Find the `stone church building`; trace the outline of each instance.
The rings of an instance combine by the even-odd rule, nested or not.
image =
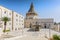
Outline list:
[[[54,24],[54,19],[52,18],[46,18],[42,19],[44,18],[39,18],[37,13],[35,12],[34,7],[32,2],[30,8],[26,14],[25,21],[24,19],[25,23],[24,21],[25,25],[24,23],[25,28],[27,28],[36,27],[33,25],[38,25],[42,28],[52,28]]]

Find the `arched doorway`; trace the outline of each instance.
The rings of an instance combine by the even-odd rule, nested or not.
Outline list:
[[[44,24],[44,28],[47,28],[46,23]]]

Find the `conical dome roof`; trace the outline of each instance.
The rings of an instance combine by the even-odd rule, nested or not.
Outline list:
[[[34,7],[32,2],[29,10],[27,14],[25,15],[39,15],[34,11]]]
[[[34,12],[34,7],[32,2],[30,8],[28,12]]]

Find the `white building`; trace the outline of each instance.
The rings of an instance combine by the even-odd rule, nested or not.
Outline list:
[[[6,8],[2,6],[0,6],[0,28],[3,28],[4,30],[4,22],[2,21],[1,20],[2,17],[6,17],[10,18],[10,22],[9,20],[7,23],[6,29],[15,30],[20,30],[23,26],[24,28],[24,17],[21,15],[13,11]]]
[[[37,25],[41,25],[39,26],[44,28],[46,27],[47,28],[51,27],[49,28],[53,28],[54,23],[54,19],[52,18],[45,18],[43,19],[38,17],[38,14],[35,12],[34,7],[32,2],[29,10],[26,14],[25,22],[23,23],[25,23],[25,27],[29,28],[34,26],[34,24],[35,26],[37,22]]]

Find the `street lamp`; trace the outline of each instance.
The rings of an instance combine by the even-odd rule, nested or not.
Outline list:
[[[59,31],[59,23],[58,25],[58,33]]]
[[[24,29],[23,31],[24,27],[22,27],[22,36],[24,32]]]
[[[50,37],[50,23],[49,25],[49,39]]]
[[[45,32],[45,38],[46,36],[46,23],[44,24]]]

